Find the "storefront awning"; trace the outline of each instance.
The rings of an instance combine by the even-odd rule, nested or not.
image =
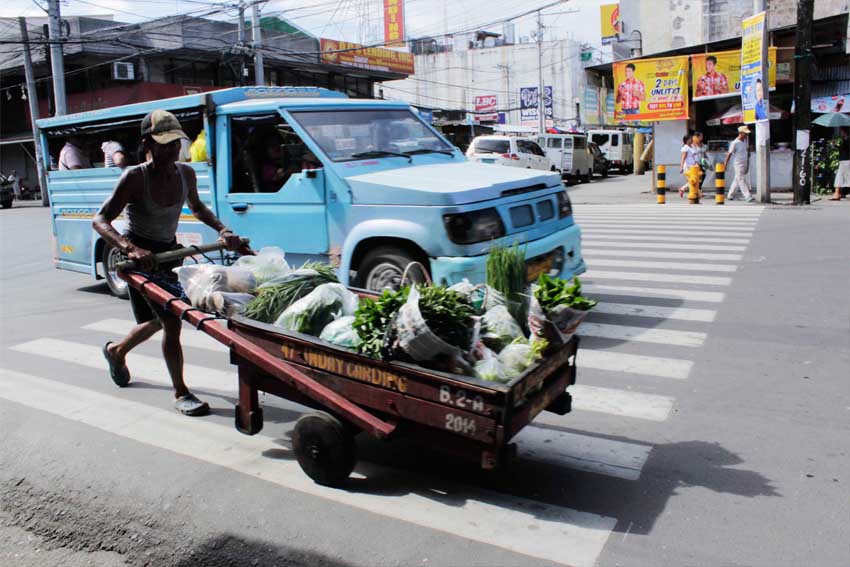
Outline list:
[[[706,121],[706,126],[715,126],[726,125],[743,124],[743,112],[740,104],[736,104],[720,114],[717,115]],[[790,113],[774,106],[770,104],[769,119],[772,120],[786,119],[790,117]]]

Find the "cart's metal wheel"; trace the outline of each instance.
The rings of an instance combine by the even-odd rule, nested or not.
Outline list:
[[[103,253],[102,258],[104,275],[110,291],[115,296],[122,299],[127,299],[129,296],[128,286],[127,282],[119,277],[115,265],[119,262],[125,259],[120,251],[107,244],[103,247]]]
[[[356,463],[356,447],[352,432],[336,418],[324,412],[315,412],[304,415],[297,420],[292,439],[294,451],[299,464],[304,472],[319,485],[338,486],[348,478]]]

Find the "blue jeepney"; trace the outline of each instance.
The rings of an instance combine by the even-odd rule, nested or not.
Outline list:
[[[485,279],[486,254],[493,243],[525,245],[531,277],[543,271],[565,278],[584,272],[579,228],[573,221],[571,205],[557,173],[473,164],[404,102],[349,99],[343,94],[314,87],[241,87],[38,120],[40,142],[46,155],[56,155],[69,136],[94,148],[105,140],[123,140],[125,147],[138,143],[138,125],[145,114],[160,107],[176,114],[191,138],[205,132],[207,161],[188,163],[197,173],[199,195],[230,229],[250,239],[253,247],[279,246],[293,265],[308,259],[326,260],[338,268],[341,283],[376,290],[398,284],[407,265],[414,260],[424,264],[435,282],[453,284],[465,278],[477,283]],[[117,255],[92,229],[90,221],[121,175],[119,168],[96,168],[48,172],[56,267],[106,278],[114,294],[124,293],[123,282],[113,275]],[[217,235],[185,210],[178,227],[178,240],[185,244],[212,242]]]

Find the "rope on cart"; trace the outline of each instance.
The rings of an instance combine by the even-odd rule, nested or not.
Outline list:
[[[194,327],[198,330],[202,330],[203,324],[211,320],[214,320],[221,319],[223,318],[218,316],[212,315],[209,316],[204,318],[198,321],[197,325]]]
[[[214,263],[214,259],[213,261],[207,254],[200,250],[199,246],[197,245],[190,245],[186,247],[189,248],[193,249],[210,263]],[[196,259],[195,260],[196,264],[198,263]]]

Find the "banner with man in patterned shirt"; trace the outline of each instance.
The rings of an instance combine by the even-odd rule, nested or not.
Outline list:
[[[720,98],[740,96],[741,78],[741,50],[729,51],[691,55],[693,100],[706,100]],[[777,50],[772,46],[769,50],[769,80],[770,90],[776,90],[776,58]]]
[[[615,122],[626,121],[659,121],[688,119],[688,56],[672,57],[627,61],[614,63],[613,67],[615,86]]]

